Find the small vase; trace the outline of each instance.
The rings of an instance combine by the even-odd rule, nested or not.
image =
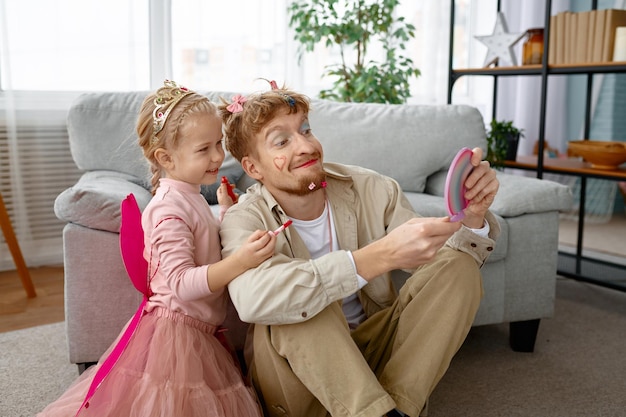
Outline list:
[[[527,38],[523,45],[523,55],[522,64],[524,65],[541,64],[543,55],[544,45],[544,29],[542,28],[527,29]]]

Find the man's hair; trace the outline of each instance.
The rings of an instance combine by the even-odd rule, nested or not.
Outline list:
[[[253,139],[254,135],[258,134],[268,123],[281,114],[293,114],[298,113],[309,114],[310,102],[308,96],[283,88],[277,88],[266,92],[253,94],[246,97],[242,104],[243,109],[234,112],[228,109],[230,103],[222,97],[222,103],[218,107],[223,124],[226,148],[240,163],[243,157],[255,153],[256,143]]]

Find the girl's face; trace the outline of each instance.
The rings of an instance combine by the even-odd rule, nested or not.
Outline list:
[[[186,117],[179,127],[177,148],[169,152],[171,161],[165,168],[166,172],[166,177],[198,185],[209,185],[217,182],[218,171],[225,157],[222,139],[223,137],[221,119],[216,114],[200,113],[194,113]]]
[[[314,189],[320,189],[321,183],[325,178],[322,164],[323,152],[321,144],[312,133],[307,116],[300,113],[279,115],[266,126],[256,136],[256,154],[258,158],[247,156],[248,161],[254,172],[251,176],[260,181],[273,192],[282,192],[290,194],[303,195],[309,194]]]

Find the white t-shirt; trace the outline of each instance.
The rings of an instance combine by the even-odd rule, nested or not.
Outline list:
[[[332,217],[332,212],[327,202],[321,216],[313,220],[307,221],[292,219],[293,225],[303,240],[313,259],[320,257],[332,251],[339,250],[338,241]],[[354,329],[365,320],[366,316],[356,292],[342,301],[342,308],[351,329]],[[359,276],[359,289],[368,283],[366,280]],[[354,265],[351,253],[349,252],[350,257]]]

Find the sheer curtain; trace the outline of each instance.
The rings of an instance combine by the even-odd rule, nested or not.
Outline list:
[[[416,37],[408,46],[407,50],[415,65],[421,72],[421,76],[411,81],[411,92],[412,96],[409,100],[410,103],[430,104],[445,104],[447,99],[449,44],[450,2],[430,0],[426,1],[404,1],[399,7],[398,12],[416,27]]]
[[[0,127],[0,144],[3,156],[0,160],[0,189],[17,238],[22,247],[22,251],[28,247],[28,243],[31,239],[25,210],[16,210],[15,207],[25,207],[24,185],[22,181],[22,176],[19,170],[19,150],[17,138],[17,131],[15,99],[11,85],[11,74],[10,57],[8,53],[8,19],[4,0],[0,0],[0,58],[0,67],[4,73],[4,79],[7,80],[3,93],[0,97],[0,105],[4,110],[4,122]],[[3,249],[0,263],[10,262],[12,260],[4,242],[4,237],[2,237]]]
[[[0,0],[0,70],[2,74],[2,88],[0,92],[0,168],[0,189],[14,230],[26,263],[30,266],[61,264],[63,259],[62,235],[63,223],[55,217],[53,206],[56,196],[75,182],[80,174],[71,157],[65,123],[66,109],[74,94],[55,92],[28,92],[14,88],[19,69],[15,67],[19,57],[12,54],[16,33],[9,30],[10,24],[16,24],[16,16],[10,13],[13,0]],[[4,236],[0,236],[0,270],[15,269],[15,264],[4,240]],[[23,20],[20,26],[28,26]],[[44,66],[40,61],[39,70]]]

